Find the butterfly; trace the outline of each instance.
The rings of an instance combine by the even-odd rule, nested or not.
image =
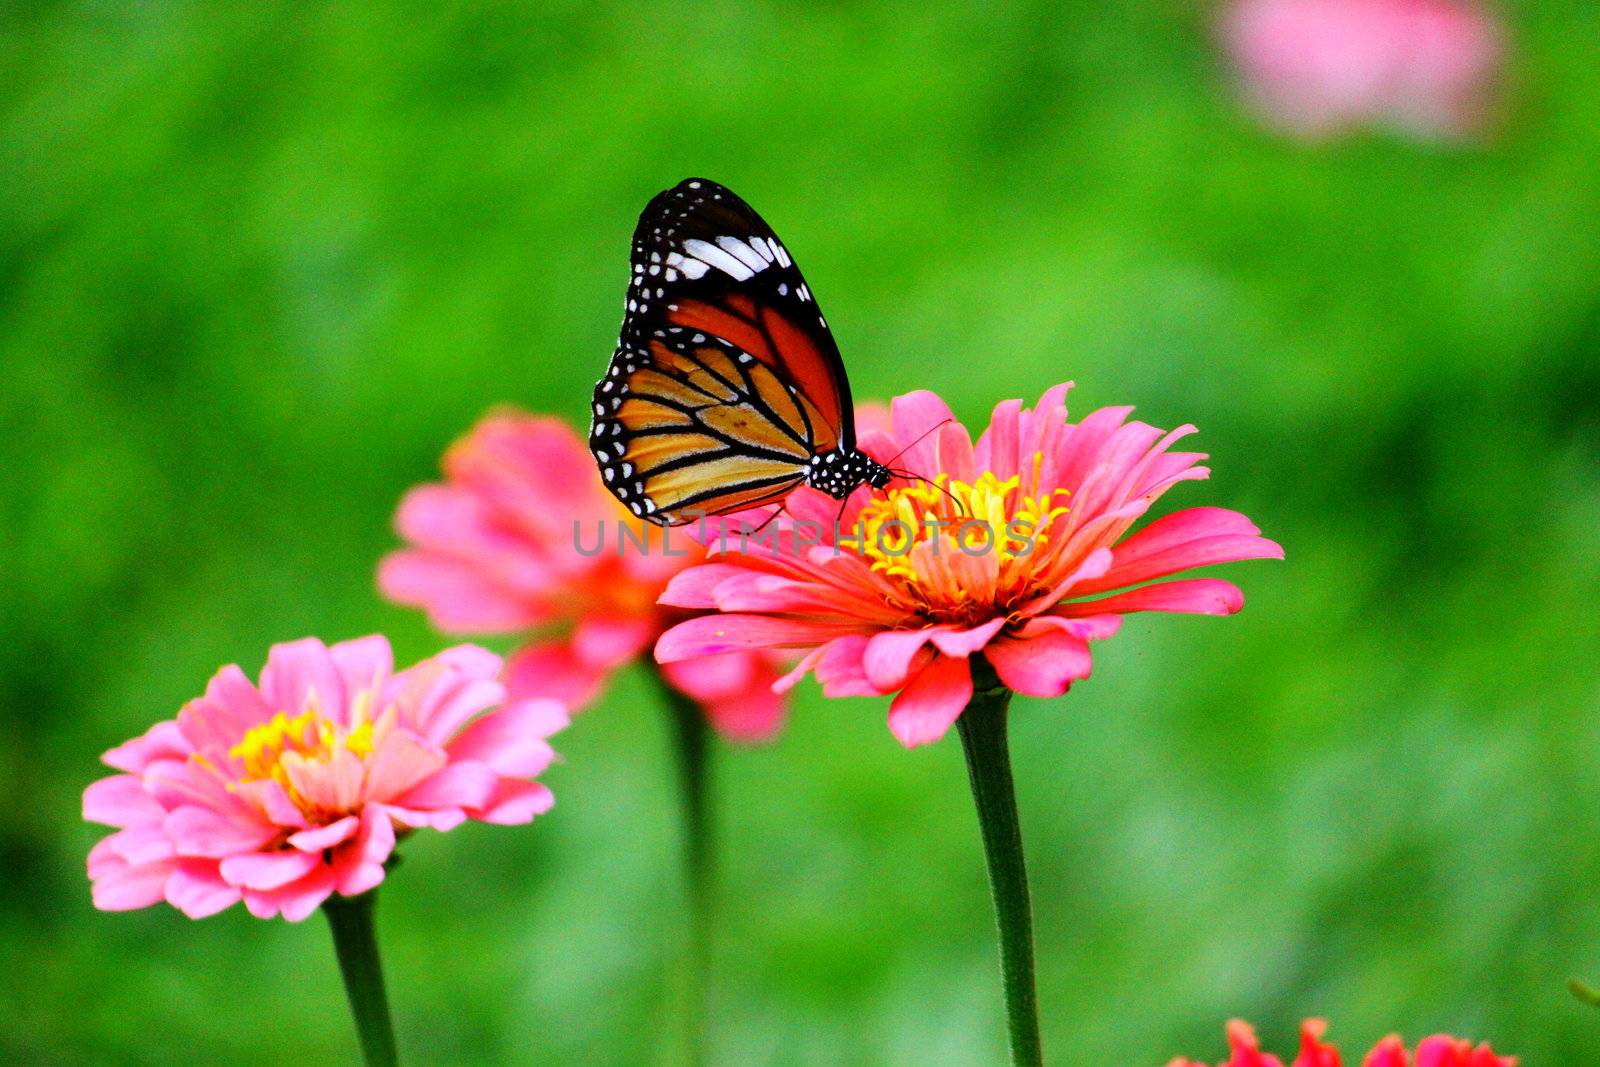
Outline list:
[[[607,372],[594,389],[589,444],[606,486],[635,516],[665,526],[779,502],[802,483],[842,501],[863,484],[882,489],[895,473],[856,448],[853,402],[842,358],[807,283],[770,226],[740,198],[716,182],[692,177],[650,199],[635,229],[625,319]]]

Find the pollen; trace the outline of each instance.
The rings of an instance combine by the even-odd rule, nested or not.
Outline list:
[[[890,490],[863,506],[854,529],[841,542],[855,549],[878,572],[906,580],[913,585],[942,582],[949,568],[933,562],[938,557],[995,555],[1002,570],[1047,544],[1049,529],[1057,517],[1068,512],[1064,488],[1036,496],[1023,493],[1018,475],[1003,480],[987,471],[970,484],[945,475]]]
[[[313,695],[306,710],[293,717],[281,710],[268,720],[249,729],[238,744],[227,753],[244,766],[239,782],[270,780],[278,782],[298,807],[309,812],[311,807],[294,786],[289,768],[298,765],[331,763],[344,752],[364,761],[372,753],[374,746],[373,723],[367,713],[371,695],[364,692],[352,703],[349,728],[342,727],[320,711]]]

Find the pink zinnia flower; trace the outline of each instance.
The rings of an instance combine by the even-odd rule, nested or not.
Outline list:
[[[1402,1040],[1392,1034],[1374,1047],[1362,1061],[1363,1067],[1516,1067],[1517,1058],[1497,1056],[1486,1043],[1473,1047],[1470,1042],[1443,1035],[1429,1037],[1418,1044],[1414,1059],[1409,1058]],[[1218,1067],[1283,1067],[1284,1061],[1274,1055],[1261,1053],[1255,1031],[1246,1023],[1236,1019],[1228,1024],[1227,1033],[1232,1056]],[[1300,1052],[1289,1067],[1341,1067],[1340,1054],[1336,1047],[1321,1040],[1327,1025],[1321,1020],[1312,1019],[1302,1025]],[[1170,1062],[1169,1067],[1207,1067],[1203,1063],[1180,1058]]]
[[[423,827],[446,831],[469,819],[502,824],[526,823],[553,804],[549,788],[533,780],[553,759],[546,738],[567,724],[564,707],[549,699],[504,702],[500,658],[474,645],[456,647],[395,674],[388,639],[372,636],[328,646],[312,638],[273,646],[256,685],[236,666],[223,667],[179,715],[105,754],[104,762],[124,773],[96,781],[83,794],[84,818],[120,828],[91,849],[87,862],[97,908],[128,911],[165,900],[194,919],[213,914],[242,899],[252,915],[302,920],[334,892],[353,897],[382,883],[397,833]]]
[[[1502,55],[1502,33],[1498,22],[1477,4],[1462,0],[1238,0],[1227,9],[1221,30],[1248,97],[1271,121],[1302,136],[1324,136],[1366,124],[1389,124],[1421,135],[1454,137],[1468,134],[1481,125]]]
[[[560,420],[501,410],[488,416],[445,453],[446,482],[412,488],[398,510],[396,525],[411,546],[388,555],[379,568],[379,586],[388,599],[426,609],[434,625],[446,633],[533,635],[508,661],[506,681],[512,696],[553,696],[575,709],[594,700],[613,671],[643,655],[666,628],[686,615],[657,606],[657,599],[673,575],[704,558],[704,550],[682,531],[664,532],[628,514],[600,482],[597,467],[580,437]],[[703,707],[710,722],[729,737],[751,740],[769,736],[781,725],[785,707],[772,687],[778,673],[771,658],[744,653],[664,667],[664,679]]]
[[[1038,697],[1058,696],[1091,672],[1089,641],[1111,637],[1128,611],[1231,614],[1242,607],[1242,593],[1228,582],[1206,577],[1142,585],[1200,565],[1283,555],[1244,515],[1213,507],[1192,508],[1166,516],[1125,537],[1130,526],[1173,484],[1208,476],[1200,454],[1169,451],[1193,426],[1166,433],[1128,418],[1131,408],[1101,408],[1077,423],[1067,421],[1064,384],[1047,391],[1033,411],[1012,400],[999,405],[976,446],[942,400],[927,391],[900,396],[893,404],[890,430],[864,431],[861,444],[872,456],[930,480],[893,483],[883,494],[856,493],[835,536],[836,501],[810,489],[797,489],[785,503],[794,522],[770,546],[757,539],[674,577],[662,601],[681,607],[721,611],[678,624],[657,643],[657,657],[670,665],[704,655],[756,649],[800,650],[805,658],[778,685],[785,689],[813,670],[829,696],[897,694],[889,711],[889,728],[908,747],[943,737],[974,693],[970,657],[980,652],[1010,690]],[[814,548],[800,544],[815,532],[822,536]]]

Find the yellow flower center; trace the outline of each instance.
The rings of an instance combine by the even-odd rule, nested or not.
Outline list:
[[[915,583],[927,577],[918,571],[917,547],[932,542],[948,551],[977,556],[992,552],[1002,566],[1038,551],[1047,542],[1047,530],[1056,517],[1067,512],[1065,488],[1034,496],[1022,492],[1020,475],[1003,480],[987,471],[971,484],[940,474],[932,483],[923,481],[889,490],[863,507],[849,538],[840,538],[867,559],[874,570]]]
[[[330,763],[342,752],[363,759],[372,753],[374,744],[373,724],[366,713],[371,694],[362,692],[351,707],[352,726],[346,730],[320,712],[313,697],[307,710],[292,717],[282,710],[268,720],[248,730],[239,743],[229,750],[229,756],[242,761],[244,768],[243,782],[271,779],[279,783],[297,806],[307,811],[308,805],[293,783],[289,768],[316,763]]]

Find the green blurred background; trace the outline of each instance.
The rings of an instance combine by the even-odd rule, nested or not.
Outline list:
[[[96,4],[8,5],[0,18],[0,789],[0,1058],[9,1063],[303,1063],[355,1057],[324,924],[93,911],[82,863],[100,830],[77,816],[99,753],[174,712],[225,661],[256,671],[271,641],[388,631],[407,660],[441,646],[417,614],[378,602],[372,576],[397,498],[484,409],[508,401],[578,419],[615,340],[632,222],[650,194],[694,172],[731,184],[784,234],[828,310],[862,398],[933,387],[971,422],[997,401],[1075,378],[1074,409],[1133,402],[1155,424],[1197,423],[1215,473],[1163,503],[1236,506],[1287,548],[1287,561],[1227,567],[1250,601],[1237,619],[1137,616],[1097,652],[1096,676],[1060,701],[1022,704],[1013,743],[1035,887],[1046,1047],[1058,1063],[1157,1065],[1178,1053],[1220,1058],[1222,1021],[1242,1014],[1282,1047],[1302,1015],[1326,1014],[1349,1053],[1392,1030],[1486,1036],[1533,1067],[1600,1063],[1600,1014],[1567,996],[1568,975],[1600,976],[1600,561],[1600,15],[1591,3],[1512,4],[1513,46],[1499,131],[1484,145],[1443,149],[1376,134],[1310,147],[1267,134],[1232,99],[1204,7],[1182,4],[590,4],[509,6]],[[722,892],[711,1044],[715,1064],[979,1065],[1003,1055],[989,903],[957,743],[904,752],[884,729],[885,700],[823,701],[809,681],[776,744],[717,754]],[[556,811],[525,829],[472,826],[411,841],[381,913],[401,1046],[415,1064],[655,1064],[670,1045],[681,911],[675,785],[663,716],[633,675],[559,739]]]

